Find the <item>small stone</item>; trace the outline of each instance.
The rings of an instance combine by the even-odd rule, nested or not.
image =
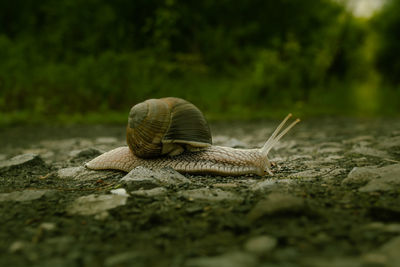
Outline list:
[[[181,174],[177,172],[171,168],[167,167],[168,168],[154,169],[154,170],[139,166],[135,168],[121,179],[120,181],[127,185],[129,189],[141,188],[139,187],[148,188],[163,186],[175,185],[177,186],[190,183],[190,180]]]
[[[9,252],[11,253],[15,253],[23,250],[29,245],[26,242],[22,241],[17,241],[13,242],[9,248]]]
[[[0,202],[7,201],[12,201],[21,202],[34,200],[39,199],[45,195],[50,193],[54,191],[51,190],[26,190],[22,191],[16,191],[9,193],[0,193]]]
[[[34,166],[38,166],[42,167],[46,165],[39,155],[35,154],[23,154],[14,157],[8,160],[4,160],[0,162],[0,171],[7,171],[12,169],[30,167]]]
[[[247,251],[258,255],[262,255],[270,251],[276,247],[277,241],[275,238],[268,236],[264,235],[262,236],[254,237],[250,239],[245,243],[244,248]]]
[[[51,231],[55,229],[56,228],[56,224],[54,223],[48,222],[44,222],[40,224],[39,227],[39,228],[44,230]]]
[[[106,211],[122,205],[126,205],[127,198],[126,196],[114,195],[113,194],[107,195],[99,195],[91,194],[91,195],[80,197],[75,200],[67,209],[68,214],[91,215],[98,214],[104,211]]]
[[[187,267],[249,267],[256,266],[257,262],[257,258],[250,254],[242,252],[233,252],[211,257],[202,257],[194,258],[187,260],[184,266]]]
[[[305,206],[303,198],[296,197],[288,194],[278,193],[272,193],[266,197],[268,198],[259,201],[248,214],[248,218],[252,221],[254,221],[264,216],[268,215],[272,215],[280,213],[296,213],[304,209]]]
[[[243,198],[239,196],[234,193],[226,191],[216,188],[200,188],[198,189],[186,190],[178,193],[179,195],[184,197],[189,200],[196,201],[210,201],[214,202],[223,201],[235,201],[239,202],[243,201]]]
[[[162,187],[155,187],[157,188],[147,189],[148,190],[141,189],[134,191],[131,192],[132,195],[148,197],[153,197],[165,195],[167,193],[167,189],[166,189]]]
[[[129,195],[125,189],[123,188],[120,188],[116,189],[110,190],[110,193],[113,194],[122,196],[129,197]]]

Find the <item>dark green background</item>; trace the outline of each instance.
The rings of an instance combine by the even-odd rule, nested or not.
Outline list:
[[[322,0],[222,0],[218,1],[170,0],[163,1],[145,0],[84,0],[15,0],[0,2],[0,125],[49,122],[124,122],[131,105],[148,98],[174,96],[186,98],[201,108],[209,119],[240,119],[274,117],[293,111],[301,116],[326,114],[359,116],[396,115],[400,114],[400,0],[391,1],[378,13],[369,19],[356,18],[343,6],[334,1]]]

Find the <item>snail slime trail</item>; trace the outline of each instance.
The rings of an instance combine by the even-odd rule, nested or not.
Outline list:
[[[229,147],[217,146],[212,145],[212,141],[210,129],[201,111],[191,103],[182,99],[169,97],[158,99],[150,99],[136,105],[130,110],[127,128],[127,140],[128,146],[116,148],[97,157],[85,165],[88,169],[98,170],[113,169],[128,172],[139,166],[150,168],[157,168],[170,167],[181,173],[237,176],[250,174],[262,176],[267,174],[273,175],[270,170],[271,164],[268,158],[268,153],[289,130],[301,120],[296,119],[285,128],[285,125],[292,115],[288,114],[271,135],[262,148],[254,149],[237,149]]]

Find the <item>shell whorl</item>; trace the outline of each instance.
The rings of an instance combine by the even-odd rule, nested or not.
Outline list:
[[[150,99],[136,105],[132,108],[129,114],[127,129],[127,142],[130,149],[137,156],[143,158],[152,158],[167,154],[174,155],[182,153],[185,150],[190,150],[194,148],[202,148],[211,146],[212,140],[210,129],[201,111],[191,103],[185,100],[178,98],[168,97],[170,98]]]

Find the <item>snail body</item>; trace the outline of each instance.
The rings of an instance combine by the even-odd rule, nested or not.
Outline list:
[[[169,121],[168,127],[160,127],[168,130],[147,139],[151,141],[143,151],[135,154],[135,150],[140,150],[146,138],[139,138],[138,143],[131,143],[136,140],[135,134],[141,130],[138,123],[133,123],[132,119],[139,118],[137,122],[144,123],[141,127],[146,125],[146,121],[150,121],[149,129],[154,128],[157,120],[150,118],[156,109],[147,105],[152,104],[158,101],[148,100],[133,107],[129,115],[127,131],[127,138],[128,146],[116,148],[97,157],[86,164],[87,168],[96,170],[109,169],[114,169],[128,172],[139,166],[154,168],[171,167],[177,171],[183,173],[237,176],[251,174],[262,176],[268,174],[273,175],[270,170],[271,164],[267,156],[272,147],[300,120],[298,119],[282,130],[283,126],[291,116],[291,113],[282,121],[261,149],[238,149],[227,147],[211,145],[211,134],[208,126],[200,111],[192,104],[184,100],[175,98],[165,98],[157,105],[166,105],[170,110],[174,110],[174,104],[179,106],[167,116],[163,106],[161,125],[165,121]],[[186,120],[193,121],[182,126],[173,125]],[[137,114],[135,110],[150,111],[147,115]],[[150,135],[150,132],[141,135],[145,137]],[[178,116],[172,117],[178,109]],[[171,123],[176,118],[180,119]],[[146,151],[151,151],[143,156]],[[179,114],[180,109],[184,110]],[[190,139],[192,135],[194,140]],[[195,109],[190,111],[186,110]]]

